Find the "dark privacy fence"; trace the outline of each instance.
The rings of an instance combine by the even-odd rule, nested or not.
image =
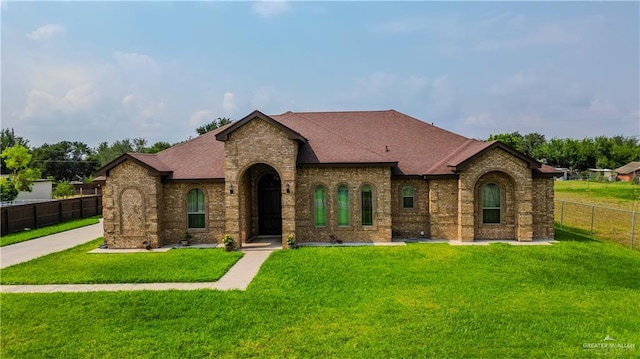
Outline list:
[[[26,228],[34,229],[51,225],[75,219],[80,219],[102,214],[102,196],[97,195],[67,199],[19,205],[15,206],[2,207],[0,220],[1,228],[1,235],[22,231]]]

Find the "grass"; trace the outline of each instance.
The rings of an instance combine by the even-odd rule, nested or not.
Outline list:
[[[640,250],[640,186],[625,182],[608,183],[580,181],[555,181],[555,221],[564,228],[580,234],[592,235],[598,238],[603,238],[616,243],[630,248],[632,223],[634,228],[634,249]],[[634,224],[631,210],[635,208],[637,213]],[[593,214],[593,235],[591,220]],[[561,201],[567,201],[563,205]],[[592,210],[592,205],[596,206]]]
[[[86,252],[96,248],[103,242],[103,237],[90,242],[61,252],[55,253],[0,270],[0,284],[83,284],[106,283],[141,283],[164,282],[201,282],[216,281],[243,255],[239,252],[226,252],[222,249],[189,249],[171,250],[167,252],[142,253],[104,254],[90,254]]]
[[[45,236],[65,231],[82,227],[99,223],[100,216],[93,217],[69,221],[58,224],[31,230],[10,234],[0,237],[0,247],[26,241]]]
[[[512,358],[516,357],[555,358],[589,356],[630,357],[640,355],[640,253],[558,230],[559,243],[552,246],[450,246],[446,244],[414,244],[403,247],[312,248],[274,252],[246,291],[191,291],[24,294],[3,294],[0,298],[2,309],[1,358],[53,357],[96,358],[201,358],[298,357],[383,358],[435,357]],[[585,343],[601,343],[608,334],[619,344],[634,343],[636,349],[583,349]]]
[[[590,204],[601,206],[614,208],[631,211],[640,211],[640,185],[635,185],[630,182],[601,182],[579,181],[555,181],[555,199],[561,201],[565,201]]]

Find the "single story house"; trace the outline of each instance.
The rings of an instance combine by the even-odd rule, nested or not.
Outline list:
[[[616,173],[614,170],[610,169],[598,169],[590,168],[588,169],[589,173],[589,179],[593,179],[602,181],[606,181],[611,182],[616,180]]]
[[[637,178],[640,178],[640,162],[629,162],[629,163],[615,170],[617,174],[617,179],[624,181],[632,181]]]
[[[157,247],[178,242],[187,231],[197,243],[219,243],[224,233],[231,234],[237,247],[258,236],[280,236],[284,244],[288,235],[295,235],[298,242],[327,241],[336,237],[346,242],[383,242],[398,238],[418,237],[467,241],[483,239],[510,239],[525,241],[554,238],[554,177],[562,173],[498,142],[484,142],[453,133],[393,110],[381,111],[319,112],[289,112],[271,116],[255,111],[237,121],[155,154],[127,153],[101,168],[98,173],[107,179],[103,187],[104,240],[110,248],[142,248],[147,244]]]

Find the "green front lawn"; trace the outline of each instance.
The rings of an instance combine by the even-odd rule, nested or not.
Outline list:
[[[477,358],[551,358],[595,356],[620,357],[640,357],[640,253],[611,244],[594,241],[558,231],[557,238],[565,241],[551,246],[513,246],[502,244],[483,246],[455,247],[444,244],[414,244],[402,247],[303,248],[298,250],[274,252],[246,291],[191,291],[29,294],[4,294],[0,297],[2,326],[0,358],[47,357],[106,358],[138,357],[153,358],[225,357],[374,358],[472,357]],[[635,344],[635,349],[584,349],[584,345],[602,343],[606,335],[615,338],[615,344]],[[200,251],[174,251],[197,255]]]
[[[75,220],[74,220],[53,225],[36,229],[20,232],[10,234],[0,237],[0,246],[4,246],[17,243],[22,242],[41,237],[82,227],[99,223],[99,216]]]
[[[0,284],[54,284],[69,283],[78,284],[101,283],[141,283],[164,282],[208,282],[218,280],[243,254],[239,252],[226,252],[222,249],[198,249],[192,248],[150,253],[92,254],[86,253],[103,243],[103,237],[90,242],[61,252],[55,253],[0,270]]]

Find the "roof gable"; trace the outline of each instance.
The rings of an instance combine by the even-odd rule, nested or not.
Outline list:
[[[304,143],[308,140],[297,132],[268,116],[257,110],[254,110],[253,112],[241,119],[235,122],[222,131],[216,134],[215,136],[218,141],[227,141],[230,134],[247,123],[257,118],[265,121],[275,127],[283,131],[290,139],[297,140]]]
[[[172,171],[169,166],[168,166],[161,161],[156,154],[126,153],[97,170],[96,174],[101,175],[108,175],[109,171],[122,163],[126,161],[131,161],[147,169],[153,176],[163,176],[170,175]]]
[[[499,141],[494,141],[490,142],[480,142],[480,145],[470,146],[471,147],[470,151],[463,151],[457,156],[452,157],[447,167],[451,167],[455,172],[463,168],[474,159],[491,150],[497,148],[501,149],[520,159],[526,163],[531,170],[541,168],[541,164],[537,161],[521,152],[515,150]]]

